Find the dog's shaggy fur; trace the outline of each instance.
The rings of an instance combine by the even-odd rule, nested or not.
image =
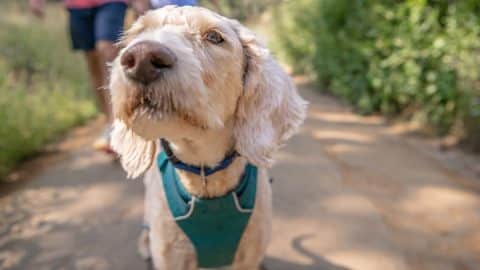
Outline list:
[[[197,7],[169,7],[149,12],[138,20],[125,35],[120,44],[123,48],[119,56],[112,64],[110,87],[114,114],[116,118],[112,135],[112,145],[121,157],[121,162],[130,177],[135,177],[148,170],[146,177],[145,221],[151,229],[140,237],[140,250],[144,256],[152,256],[156,269],[181,270],[198,269],[194,247],[174,221],[165,198],[160,174],[154,160],[159,151],[158,138],[166,138],[171,144],[175,155],[184,162],[196,165],[215,166],[233,148],[241,155],[226,169],[209,176],[205,186],[200,176],[182,171],[177,171],[183,184],[191,194],[202,197],[216,197],[226,194],[236,186],[248,161],[259,167],[257,194],[254,211],[238,248],[232,270],[253,270],[258,268],[266,250],[271,230],[271,190],[266,170],[272,163],[272,154],[294,133],[305,117],[306,103],[297,93],[291,80],[274,60],[265,46],[258,41],[254,34],[236,21],[226,18],[206,9]],[[135,82],[127,77],[120,62],[121,55],[136,43],[149,40],[160,43],[168,47],[178,60],[173,67],[165,71],[160,78],[147,86]],[[211,31],[217,32],[225,41],[215,45],[206,38]]]

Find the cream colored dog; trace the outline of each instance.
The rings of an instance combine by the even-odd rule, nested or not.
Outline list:
[[[231,270],[258,270],[270,239],[272,210],[271,191],[266,169],[272,164],[272,155],[297,129],[305,117],[306,103],[297,93],[292,81],[275,61],[267,49],[257,39],[253,33],[235,21],[221,16],[204,8],[170,6],[165,8],[149,12],[138,20],[126,33],[120,44],[122,49],[117,59],[112,63],[110,87],[114,114],[116,118],[112,135],[112,145],[121,157],[121,162],[130,177],[136,177],[146,171],[145,223],[151,228],[140,237],[140,252],[147,257],[152,257],[155,268],[165,270],[183,270],[198,269],[194,247],[173,219],[166,201],[160,173],[154,161],[159,151],[159,137],[168,140],[176,157],[187,164],[213,167],[231,151],[235,150],[240,154],[229,167],[208,177],[206,181],[200,176],[177,169],[181,183],[190,194],[202,198],[214,198],[226,194],[237,186],[247,162],[255,165],[259,168],[256,200],[252,215],[240,241]]]

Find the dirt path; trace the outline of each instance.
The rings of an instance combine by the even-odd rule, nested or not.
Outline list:
[[[477,270],[480,266],[480,177],[474,163],[461,154],[439,153],[425,142],[405,138],[396,134],[396,130],[383,124],[381,118],[356,116],[330,98],[319,95],[302,86],[302,93],[311,103],[309,117],[300,133],[279,153],[277,165],[273,170],[275,215],[273,237],[266,263],[268,270],[342,270],[351,269],[380,270],[427,270]],[[0,197],[0,269],[114,269],[118,270],[147,269],[147,265],[136,255],[135,241],[140,229],[143,189],[141,181],[125,181],[123,172],[109,158],[88,149],[88,143],[99,127],[97,123],[78,130],[73,138],[82,138],[79,143],[58,157],[48,161],[51,165],[24,184],[15,186],[16,190]]]

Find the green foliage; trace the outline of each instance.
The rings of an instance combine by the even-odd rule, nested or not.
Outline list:
[[[0,135],[0,179],[6,175],[18,162],[37,151],[46,143],[57,135],[91,117],[95,114],[95,107],[89,95],[89,85],[85,67],[81,58],[70,51],[65,29],[65,20],[59,7],[49,10],[49,20],[42,22],[32,23],[27,15],[17,12],[14,7],[8,11],[3,11],[0,20],[0,66],[0,120],[1,124]]]
[[[466,116],[478,112],[474,100],[474,96],[480,96],[479,76],[480,56],[480,2],[473,0],[451,1],[429,0],[300,0],[298,1],[287,1],[275,9],[275,23],[277,42],[285,54],[286,59],[299,71],[313,72],[322,86],[351,103],[362,113],[380,112],[389,115],[407,115],[437,129],[441,133],[448,132],[454,124],[462,122]]]

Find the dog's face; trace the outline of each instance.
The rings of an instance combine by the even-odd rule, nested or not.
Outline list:
[[[171,134],[182,134],[181,129],[186,126],[200,130],[221,129],[229,120],[233,125],[237,151],[253,163],[264,166],[270,163],[272,153],[281,143],[287,139],[303,120],[305,112],[305,103],[297,94],[291,81],[269,54],[268,50],[258,42],[253,34],[237,22],[226,18],[204,8],[192,7],[170,7],[149,12],[138,20],[126,34],[120,44],[123,48],[112,65],[110,86],[114,116],[118,120],[114,127],[112,145],[122,157],[124,167],[134,176],[147,168],[153,159],[155,140],[161,137],[167,137]],[[172,132],[168,133],[165,127]]]
[[[126,34],[122,42],[125,46],[113,66],[111,82],[113,108],[115,116],[131,126],[145,118],[151,121],[160,121],[174,118],[201,128],[218,128],[233,115],[236,101],[242,90],[244,59],[242,45],[232,24],[229,20],[206,9],[189,7],[177,8],[173,6],[150,12],[138,20]],[[148,129],[143,136],[158,138],[158,134],[149,134]]]

